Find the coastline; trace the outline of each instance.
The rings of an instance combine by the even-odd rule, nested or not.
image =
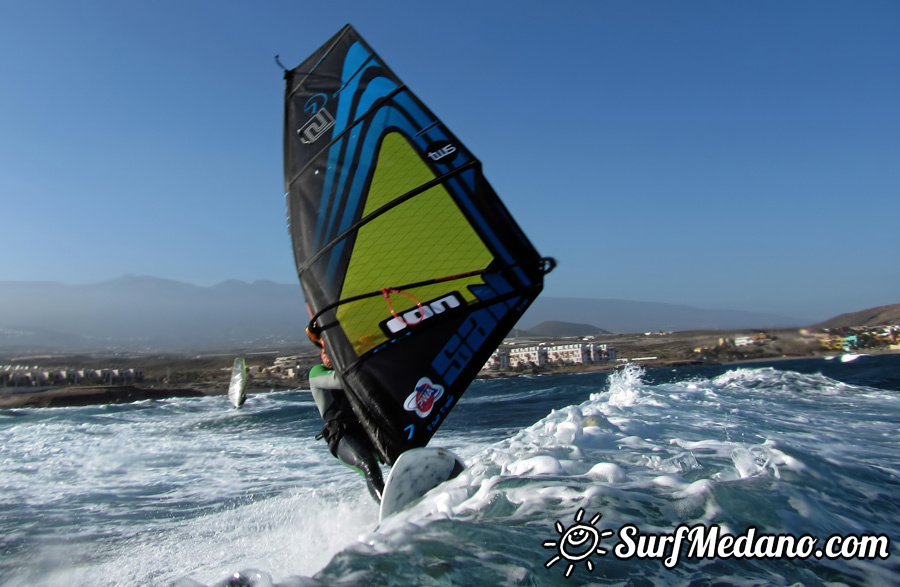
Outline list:
[[[129,403],[147,400],[157,400],[178,397],[200,397],[227,394],[228,383],[207,382],[172,388],[167,387],[126,385],[112,386],[68,386],[32,391],[0,391],[0,409],[69,407]],[[508,371],[479,374],[479,379],[515,377],[526,375],[548,375],[613,371],[627,364],[637,364],[649,369],[682,367],[696,365],[730,365],[777,362],[795,360],[834,357],[847,353],[818,353],[805,355],[755,357],[731,361],[670,360],[628,361],[580,365],[560,366],[516,372]],[[297,386],[272,388],[268,387],[247,389],[250,394],[306,388],[307,382],[299,380]],[[868,355],[900,354],[896,349],[855,354]]]
[[[488,379],[535,375],[546,375],[588,373],[614,371],[628,364],[634,364],[650,369],[674,368],[692,366],[708,366],[721,365],[726,366],[765,363],[775,363],[794,360],[823,359],[845,355],[875,356],[886,355],[900,355],[900,350],[869,350],[869,352],[841,353],[819,353],[800,355],[765,356],[722,361],[679,359],[636,361],[629,360],[610,363],[602,363],[562,366],[553,366],[516,372],[512,371],[504,371],[490,372],[479,374],[478,379]]]

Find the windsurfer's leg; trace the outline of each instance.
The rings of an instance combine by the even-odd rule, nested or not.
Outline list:
[[[334,393],[330,390],[313,387],[311,389],[312,395],[320,414],[324,419],[328,411],[333,405],[335,401]]]
[[[369,448],[350,432],[342,436],[336,447],[335,456],[346,465],[358,470],[365,476],[368,490],[374,499],[380,503],[384,485],[382,475],[376,459]]]

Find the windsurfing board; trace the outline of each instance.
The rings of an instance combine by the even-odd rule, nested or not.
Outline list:
[[[435,487],[459,475],[465,468],[463,461],[447,449],[425,447],[412,449],[402,453],[395,462],[389,473],[382,495],[380,510],[380,517],[382,521],[389,516],[403,509]]]
[[[240,408],[246,398],[245,390],[247,378],[247,372],[245,360],[239,357],[234,360],[231,379],[228,393],[228,397],[235,408]]]

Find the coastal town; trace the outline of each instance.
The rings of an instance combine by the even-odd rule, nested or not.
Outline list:
[[[668,365],[707,364],[824,356],[846,353],[900,352],[900,325],[817,329],[752,330],[731,332],[711,331],[610,334],[581,337],[507,338],[481,369],[481,377],[497,377],[529,374],[610,370],[623,363],[638,363],[650,367]],[[249,388],[259,391],[304,388],[309,369],[319,361],[317,350],[311,347],[289,352],[266,351],[190,356],[37,356],[0,359],[0,408],[23,405],[63,405],[64,399],[52,400],[54,394],[40,393],[66,390],[96,396],[96,400],[110,403],[171,395],[213,395],[226,393],[233,356],[247,356]]]

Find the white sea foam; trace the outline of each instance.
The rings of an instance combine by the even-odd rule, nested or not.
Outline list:
[[[152,584],[211,585],[242,569],[259,569],[261,584],[308,585],[316,572],[324,583],[411,581],[438,575],[445,582],[540,582],[547,557],[541,542],[558,536],[555,523],[570,524],[579,508],[589,518],[600,512],[604,529],[631,523],[646,532],[669,532],[678,524],[715,523],[735,533],[752,523],[773,532],[814,533],[898,531],[887,512],[897,485],[897,393],[843,384],[826,377],[760,368],[738,368],[713,377],[652,384],[644,371],[629,365],[592,389],[589,378],[538,378],[478,384],[468,393],[479,414],[489,409],[499,414],[492,429],[447,426],[435,440],[466,459],[467,471],[377,527],[377,506],[366,496],[361,478],[336,463],[323,444],[310,440],[320,426],[314,406],[304,396],[277,395],[252,397],[240,412],[204,399],[145,403],[138,406],[22,412],[1,421],[0,508],[27,516],[40,512],[43,525],[3,524],[7,585],[127,585]],[[730,582],[816,583],[820,577],[800,563],[766,563],[748,579],[746,568],[720,561],[712,578],[696,565],[663,573],[654,563],[624,562],[607,557],[595,579],[623,582],[627,577],[685,583],[702,576]],[[874,562],[823,562],[847,583],[878,583],[899,576]],[[542,410],[520,429],[506,434],[504,413],[519,413],[530,405]]]

